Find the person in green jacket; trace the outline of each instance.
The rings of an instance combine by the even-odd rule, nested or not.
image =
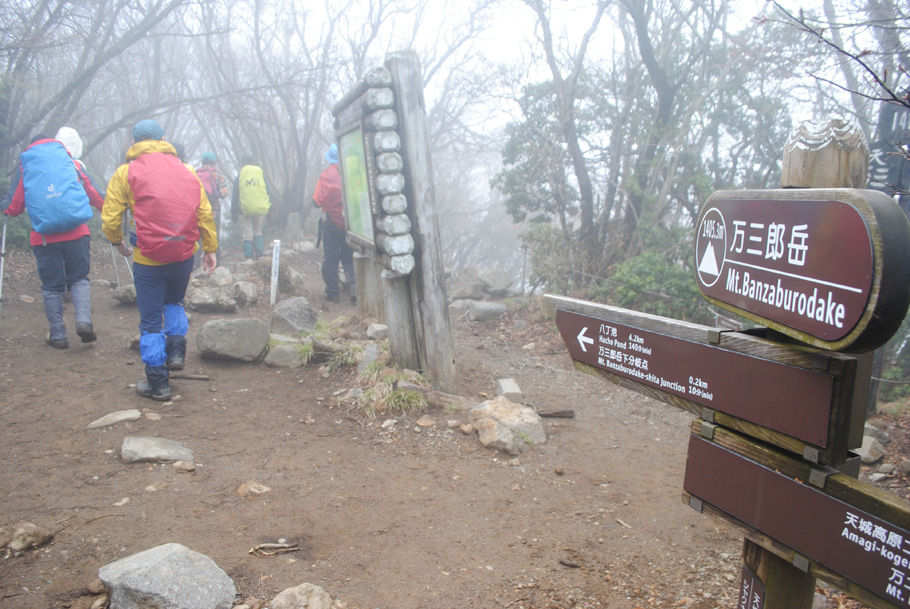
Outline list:
[[[264,251],[263,230],[264,218],[270,208],[270,200],[267,186],[263,171],[254,157],[246,155],[242,160],[242,165],[234,184],[231,209],[232,217],[234,221],[240,220],[242,232],[244,256],[249,259],[254,259],[262,256]]]

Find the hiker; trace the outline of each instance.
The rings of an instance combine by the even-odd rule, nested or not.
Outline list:
[[[319,177],[312,199],[314,206],[323,210],[325,218],[322,223],[324,256],[321,271],[325,286],[325,299],[331,302],[338,302],[340,298],[339,271],[339,262],[343,268],[347,283],[353,288],[354,282],[353,251],[345,239],[346,231],[341,182],[338,166],[338,146],[333,142],[324,155],[325,161],[329,164]],[[356,295],[352,293],[351,302],[356,302]]]
[[[217,158],[214,152],[206,151],[201,154],[201,165],[196,168],[196,173],[205,188],[207,196],[212,207],[216,225],[218,224],[221,217],[221,200],[227,196],[228,192],[228,182],[226,177],[217,170],[216,165]]]
[[[221,201],[228,195],[228,181],[226,177],[217,170],[216,165],[217,158],[214,152],[206,151],[201,154],[201,163],[195,170],[196,174],[206,191],[207,196],[211,205],[214,220],[218,235],[221,236],[221,228],[222,208]]]
[[[108,185],[102,216],[102,228],[105,235],[123,256],[134,255],[133,272],[140,318],[140,357],[145,366],[146,379],[136,385],[138,395],[160,401],[170,400],[169,370],[182,370],[185,362],[188,322],[183,301],[193,265],[193,255],[201,238],[204,251],[203,267],[208,273],[215,269],[218,244],[210,206],[203,187],[192,171],[181,162],[174,147],[164,139],[164,130],[156,120],[146,119],[136,123],[133,129],[133,144],[126,153],[126,162],[118,167]],[[129,208],[136,224],[137,246],[135,253],[122,239],[122,215]]]
[[[242,246],[245,259],[256,259],[264,254],[263,228],[264,218],[270,208],[270,202],[267,185],[262,169],[253,156],[246,156],[241,160],[242,165],[234,184],[232,195],[231,215],[234,221],[240,220],[243,240]]]
[[[76,333],[84,344],[97,339],[92,323],[89,275],[90,269],[90,232],[86,223],[92,216],[91,206],[101,211],[104,199],[81,164],[75,160],[60,141],[39,134],[20,155],[19,179],[13,182],[2,207],[8,216],[17,216],[27,210],[31,223],[30,244],[35,256],[49,330],[45,340],[48,345],[63,350],[69,346],[63,313],[63,298],[65,290],[69,290],[73,300]],[[81,139],[73,129],[78,141],[81,155]]]
[[[81,137],[75,129],[67,126],[63,126],[58,130],[54,138],[63,144],[67,151],[81,169],[87,172],[85,164],[81,159],[83,148],[83,142]],[[97,190],[103,199],[104,194],[103,190]]]

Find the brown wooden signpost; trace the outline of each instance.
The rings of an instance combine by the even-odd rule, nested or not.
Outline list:
[[[827,349],[858,352],[881,346],[898,329],[903,317],[893,313],[906,310],[910,294],[910,244],[907,240],[905,215],[889,196],[877,191],[849,189],[723,191],[713,194],[703,207],[696,233],[695,261],[697,286],[710,302],[808,344]]]
[[[859,465],[848,449],[857,447],[865,417],[863,393],[868,390],[868,369],[855,356],[834,352],[861,353],[883,345],[902,323],[910,298],[910,226],[892,198],[867,189],[810,189],[717,192],[705,203],[696,229],[695,260],[697,285],[709,301],[780,334],[726,331],[569,298],[548,295],[560,333],[577,368],[697,414],[690,439],[684,484],[684,499],[691,507],[728,523],[744,533],[744,568],[736,602],[739,609],[810,609],[816,578],[823,579],[873,607],[910,608],[910,503],[856,479]],[[862,141],[838,122],[837,136]]]

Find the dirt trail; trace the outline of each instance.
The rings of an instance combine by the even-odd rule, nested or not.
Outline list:
[[[549,441],[513,459],[481,447],[475,438],[448,427],[450,420],[467,421],[465,412],[430,411],[436,426],[419,428],[414,414],[383,430],[385,415],[371,419],[352,404],[339,403],[336,394],[357,384],[353,370],[322,376],[315,367],[292,370],[198,359],[194,332],[215,315],[192,314],[187,373],[210,375],[211,381],[174,381],[175,403],[165,406],[139,398],[129,385],[142,377],[138,354],[127,348],[139,322],[136,309],[117,304],[102,282],[113,277],[108,251],[95,243],[93,310],[99,341],[61,351],[44,346],[45,321],[31,257],[9,255],[0,316],[0,437],[2,525],[25,519],[57,532],[50,546],[0,561],[0,608],[88,607],[84,591],[102,565],[160,544],[176,541],[213,558],[234,580],[241,598],[269,599],[285,588],[311,581],[355,609],[481,608],[684,607],[703,609],[732,606],[740,565],[741,538],[681,503],[681,488],[690,416],[574,370],[553,325],[532,306],[512,312],[498,323],[478,324],[452,319],[462,394],[479,400],[494,394],[497,378],[515,377],[529,402],[541,410],[574,409],[575,419],[545,419]],[[197,470],[186,474],[167,464],[123,464],[118,453],[126,435],[153,435],[180,441],[193,451]],[[356,313],[354,307],[323,302],[316,252],[291,261],[306,276],[306,294],[327,319]],[[87,431],[86,425],[106,413],[131,408],[150,414],[135,422]],[[299,544],[300,552],[264,558],[248,553],[255,544],[280,540]],[[241,497],[236,489],[249,480],[271,487],[264,495]],[[242,313],[267,319],[267,304]],[[366,325],[354,318],[348,328],[357,336]]]

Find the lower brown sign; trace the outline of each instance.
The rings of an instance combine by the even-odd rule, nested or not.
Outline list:
[[[764,605],[765,588],[764,585],[755,573],[747,566],[747,565],[743,565],[740,589],[738,600],[737,609],[763,609]]]
[[[898,607],[910,607],[910,533],[907,522],[889,522],[827,495],[822,491],[786,476],[697,435],[691,435],[689,444],[684,484],[685,491],[823,566],[864,588],[874,595]]]
[[[658,333],[608,320],[595,318],[560,309],[556,313],[556,323],[572,358],[611,373],[785,434],[819,447],[826,447],[832,407],[833,379],[827,373],[793,366]]]

